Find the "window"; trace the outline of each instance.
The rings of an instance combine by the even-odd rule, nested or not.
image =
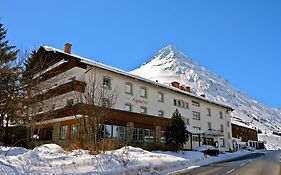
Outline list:
[[[73,103],[73,99],[68,99],[66,102],[66,106],[72,106],[74,102]]]
[[[193,119],[196,120],[200,120],[200,113],[195,111],[193,111]]]
[[[199,142],[199,137],[197,136],[192,136],[192,140],[198,142]]]
[[[187,117],[185,120],[185,124],[188,125],[190,125],[189,119]]]
[[[41,140],[52,140],[53,130],[53,128],[42,128],[44,129],[40,130],[40,134],[42,130],[43,135],[42,138],[37,137]],[[35,133],[37,136],[37,131]]]
[[[129,94],[133,94],[132,83],[127,82],[125,85],[125,93]]]
[[[158,116],[160,117],[164,117],[164,111],[160,110],[158,112]]]
[[[110,77],[104,77],[103,80],[103,87],[109,89],[111,89],[111,81]]]
[[[154,134],[155,136],[154,132],[155,134],[154,130],[150,129],[144,129],[144,141],[147,142],[154,142]]]
[[[225,147],[225,142],[224,138],[220,138],[220,147]]]
[[[179,107],[188,109],[189,107],[188,103],[183,101],[184,100],[180,100],[174,99],[174,105]]]
[[[211,122],[208,122],[208,129],[211,130],[212,129],[212,125]]]
[[[112,136],[112,125],[107,125],[103,124],[105,125],[100,125],[99,128],[99,137],[102,138],[111,138]]]
[[[193,126],[194,130],[201,130],[201,127]]]
[[[140,106],[140,113],[142,114],[146,114],[147,112],[147,108],[142,106],[141,108]]]
[[[140,142],[144,140],[144,130],[141,128],[134,128],[133,139],[135,141]]]
[[[116,136],[119,140],[120,139],[124,140],[125,138],[125,127],[123,126],[115,126],[116,133],[115,131],[116,135]]]
[[[73,124],[75,125],[71,125],[71,133],[70,138],[73,139],[80,137],[79,136],[79,131],[78,124]]]
[[[160,131],[160,142],[164,144],[165,143],[166,143],[165,135],[165,131]]]
[[[219,115],[220,115],[220,119],[223,119],[223,114],[220,110]]]
[[[140,90],[140,97],[148,98],[147,97],[147,89],[145,87],[141,87]]]
[[[221,123],[220,128],[221,132],[225,131],[224,130],[224,128],[222,124]]]
[[[228,131],[228,139],[232,138],[230,137],[230,133]]]
[[[231,122],[227,121],[227,127],[230,127],[230,123]]]
[[[158,101],[160,102],[164,102],[164,94],[162,92],[158,92]]]
[[[67,127],[68,126],[64,125],[60,127],[60,139],[65,140],[67,137]]]
[[[180,106],[180,107],[184,108],[185,106],[185,105],[184,101],[181,101]]]
[[[198,106],[199,107],[200,106],[199,102],[193,101],[192,102],[193,107],[194,106]]]
[[[132,105],[128,103],[126,105],[125,103],[124,110],[127,111],[132,111]]]
[[[100,130],[99,137],[102,138],[116,138],[122,140],[126,139],[125,138],[125,127],[123,126],[111,125],[107,125],[103,124],[105,125],[100,125]]]
[[[211,109],[209,108],[207,108],[207,116],[211,116]]]
[[[189,104],[186,102],[185,108],[188,109],[189,108]]]

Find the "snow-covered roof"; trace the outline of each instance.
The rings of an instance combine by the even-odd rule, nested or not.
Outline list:
[[[194,128],[190,126],[188,127],[187,128],[188,132],[194,134],[202,134],[205,132],[202,130],[194,129]]]
[[[224,136],[224,133],[222,131],[218,130],[206,130],[204,133],[204,135],[209,136]]]
[[[236,120],[234,120],[232,118],[231,123],[242,127],[248,128],[254,130],[254,128],[253,128],[248,125],[246,125],[246,124]]]
[[[135,79],[145,82],[161,87],[177,92],[183,94],[199,99],[216,105],[226,108],[230,110],[234,110],[233,108],[227,105],[222,104],[214,101],[208,100],[206,98],[199,96],[196,95],[189,92],[183,91],[177,88],[166,85],[150,80],[137,75],[132,74],[125,71],[97,62],[84,57],[79,56],[74,54],[70,54],[55,48],[48,46],[41,46],[47,51],[58,52],[63,54],[71,56],[78,59],[82,62],[87,64],[90,65],[97,67],[122,75]]]

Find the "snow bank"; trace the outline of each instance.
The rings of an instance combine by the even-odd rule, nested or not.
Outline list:
[[[210,150],[219,150],[213,146],[209,145],[202,145],[194,149],[196,151],[204,151],[209,149]]]
[[[142,149],[129,146],[117,150],[104,152],[103,154],[95,155],[90,155],[88,150],[77,150],[70,152],[64,151],[60,146],[53,144],[46,144],[35,148],[32,150],[28,150],[24,148],[14,147],[0,147],[0,174],[30,175],[39,174],[68,174],[72,175],[79,174],[158,174],[162,174],[179,170],[184,168],[188,168],[210,163],[210,162],[222,160],[234,156],[240,155],[242,153],[230,153],[214,157],[205,156],[203,153],[194,151],[185,151],[176,153],[174,152],[168,152],[158,151],[150,152]]]

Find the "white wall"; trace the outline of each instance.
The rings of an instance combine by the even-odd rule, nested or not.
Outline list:
[[[147,108],[147,114],[150,115],[158,116],[158,111],[160,110],[164,111],[164,117],[171,118],[173,113],[177,109],[181,113],[184,119],[189,118],[189,128],[194,126],[199,127],[204,131],[208,129],[208,122],[212,122],[212,128],[218,130],[220,129],[220,125],[222,124],[224,129],[225,147],[219,149],[224,150],[228,150],[230,145],[232,149],[231,132],[231,127],[226,125],[228,121],[230,125],[230,114],[225,107],[213,104],[203,100],[199,99],[161,87],[136,79],[101,69],[88,66],[86,70],[79,68],[73,68],[62,74],[43,83],[44,87],[49,87],[55,84],[61,84],[69,81],[69,78],[76,76],[78,80],[85,81],[87,86],[91,86],[95,80],[99,82],[99,86],[102,86],[103,77],[107,76],[111,78],[111,92],[114,91],[118,98],[114,107],[115,109],[124,110],[124,104],[129,103],[133,105],[132,112],[140,113],[140,107],[143,106]],[[77,93],[72,92],[54,98],[49,100],[50,103],[57,102],[59,107],[64,107],[66,102],[65,98],[77,97]],[[189,104],[189,108],[187,109],[176,106],[174,106],[174,99],[181,99]],[[125,82],[129,82],[133,84],[133,95],[125,93]],[[140,87],[147,87],[147,98],[140,97]],[[194,120],[192,111],[200,112],[201,120]],[[162,92],[164,95],[164,102],[158,102],[158,92]],[[200,103],[200,107],[191,105],[193,100]],[[207,116],[207,108],[211,108],[211,116]],[[220,119],[219,112],[223,112],[223,119]],[[195,142],[194,142],[194,147],[199,145]],[[136,100],[143,102],[141,103],[136,103]],[[228,132],[230,135],[230,140],[228,137]],[[185,146],[188,147],[189,143]]]
[[[173,91],[166,88],[161,87],[145,82],[122,75],[99,69],[94,69],[85,77],[86,81],[92,78],[88,77],[96,77],[102,85],[102,80],[105,75],[111,78],[111,84],[112,88],[111,91],[115,90],[118,96],[116,105],[114,107],[115,109],[124,110],[125,103],[129,103],[133,105],[132,112],[140,113],[140,107],[143,106],[147,108],[147,114],[150,115],[158,116],[158,111],[160,110],[164,111],[164,117],[171,118],[173,113],[177,109],[182,114],[183,118],[188,118],[190,127],[197,126],[195,127],[200,127],[202,131],[208,130],[208,122],[212,122],[212,128],[220,131],[220,125],[222,124],[224,129],[225,147],[219,149],[224,150],[229,150],[229,145],[232,149],[230,118],[230,112],[227,112],[227,109],[221,106],[210,103],[206,101]],[[174,106],[174,99],[180,99],[189,103],[189,108],[187,109],[176,106]],[[129,94],[125,93],[125,85],[126,81],[132,83],[133,87],[133,93]],[[147,99],[140,96],[140,87],[147,87]],[[194,120],[192,111],[200,112],[201,120]],[[158,92],[162,92],[164,95],[164,102],[158,102]],[[200,102],[200,107],[194,106],[192,105],[192,101]],[[211,108],[211,116],[207,116],[207,108]],[[136,103],[135,99],[143,101],[145,103]],[[223,114],[223,118],[221,120],[219,114],[220,110]],[[194,146],[199,143],[194,142]],[[229,132],[230,138],[227,137]],[[227,122],[229,122],[229,126],[227,126]],[[88,85],[92,83],[87,82]]]

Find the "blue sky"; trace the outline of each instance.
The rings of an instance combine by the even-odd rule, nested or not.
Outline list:
[[[42,1],[34,0],[22,1],[1,1],[0,18],[8,30],[8,38],[11,43],[22,49],[30,50],[43,44],[63,49],[64,43],[69,42],[73,44],[73,53],[78,54],[127,71],[137,68],[144,62],[149,60],[158,50],[168,44],[174,45],[185,54],[190,56],[198,63],[231,82],[234,86],[245,92],[253,98],[270,106],[281,108],[281,17],[281,1],[275,0],[268,1],[264,0],[211,0],[186,0],[164,0],[160,1],[154,0],[131,1],[105,0],[100,1],[90,0],[79,1],[55,0]]]

